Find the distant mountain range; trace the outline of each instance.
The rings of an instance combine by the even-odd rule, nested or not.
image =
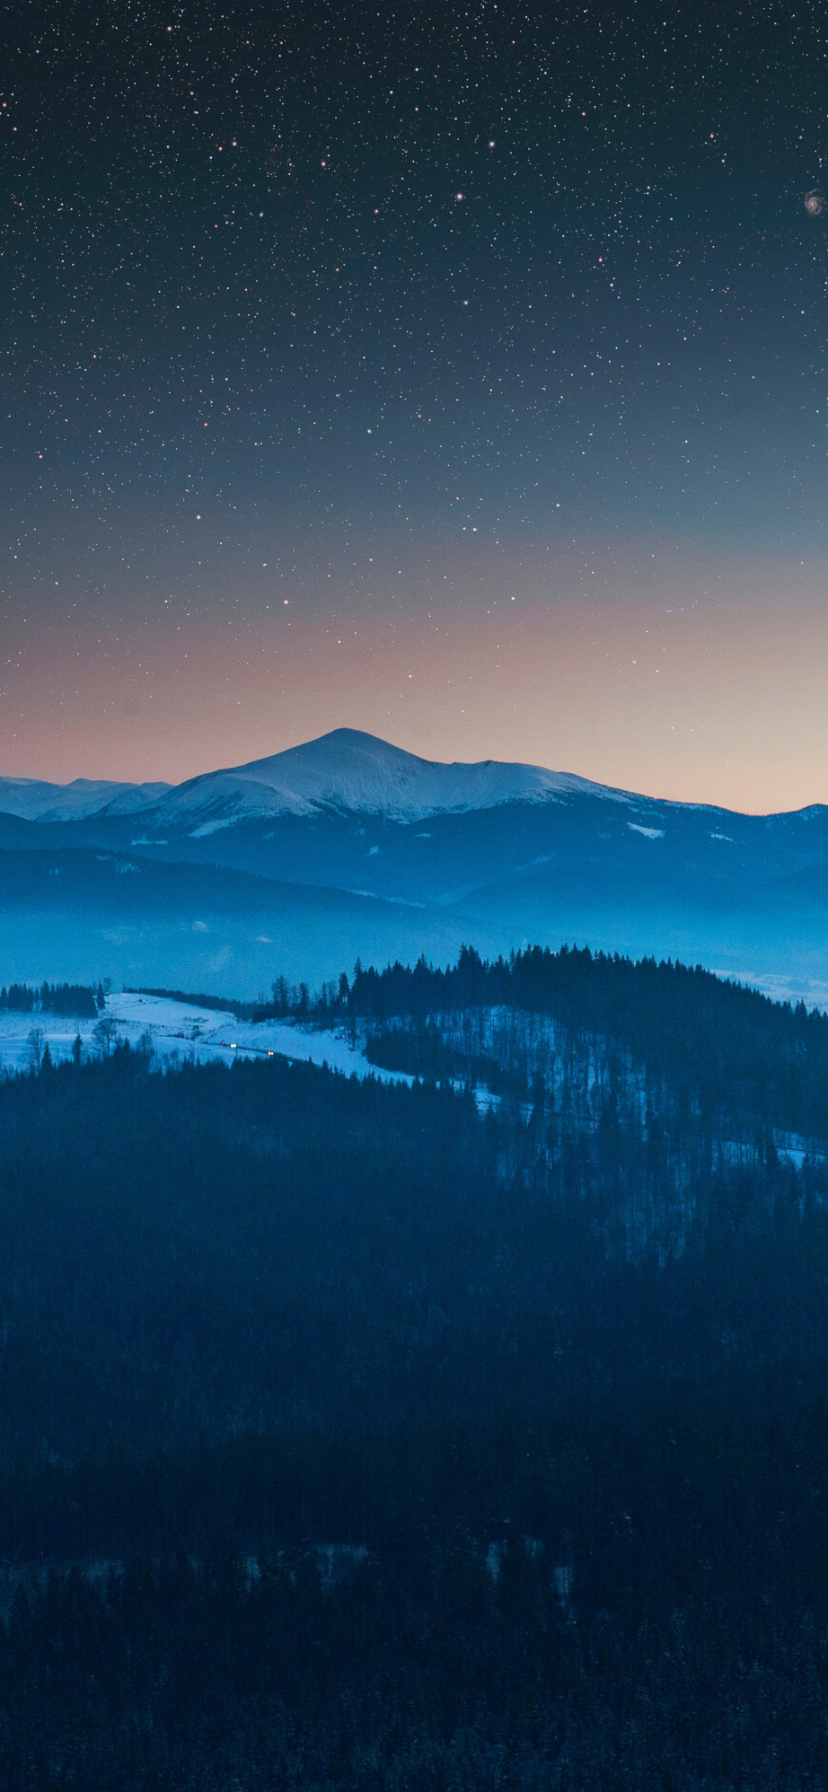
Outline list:
[[[828,807],[757,817],[708,806],[662,801],[534,766],[493,762],[446,765],[424,760],[367,734],[341,728],[309,743],[249,764],[207,773],[177,786],[77,781],[67,786],[0,778],[0,961],[0,982],[6,977],[112,975],[115,981],[192,984],[220,993],[255,994],[281,972],[314,983],[361,959],[451,956],[463,939],[495,954],[532,939],[557,945],[566,939],[626,952],[687,958],[730,973],[828,981]]]
[[[417,821],[436,814],[488,809],[512,802],[543,802],[562,793],[589,792],[627,802],[627,794],[535,766],[492,761],[445,764],[424,760],[368,734],[340,728],[303,745],[245,765],[206,773],[174,787],[163,783],[137,785],[79,779],[66,786],[32,780],[0,778],[0,810],[25,819],[62,821],[146,813],[158,822],[174,826],[203,818],[201,827],[289,815],[308,816],[333,809],[343,813],[382,815],[396,822]]]

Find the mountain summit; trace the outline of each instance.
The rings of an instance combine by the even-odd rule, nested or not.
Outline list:
[[[201,816],[206,830],[272,815],[310,815],[319,810],[384,815],[387,819],[409,822],[437,815],[491,809],[507,803],[556,801],[562,794],[587,793],[628,801],[627,795],[573,776],[529,765],[492,761],[443,763],[423,759],[363,731],[339,728],[304,744],[247,764],[202,775],[171,790],[158,808],[158,820],[164,825]]]

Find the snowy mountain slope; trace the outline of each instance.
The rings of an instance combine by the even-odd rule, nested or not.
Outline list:
[[[162,783],[133,784],[79,778],[65,786],[32,779],[0,778],[0,812],[35,821],[75,821],[101,814],[126,815],[153,807],[169,789],[169,785]]]
[[[362,731],[342,727],[311,741],[258,760],[201,774],[176,786],[160,783],[131,784],[79,778],[65,786],[30,779],[0,778],[0,813],[40,823],[107,822],[129,817],[146,829],[146,836],[133,844],[166,844],[158,838],[167,828],[191,839],[202,839],[245,824],[290,818],[321,820],[334,817],[360,817],[406,826],[431,819],[481,815],[518,806],[523,812],[590,806],[593,819],[604,813],[600,828],[622,825],[654,841],[664,839],[664,820],[687,823],[713,841],[734,845],[733,824],[778,831],[792,823],[824,825],[828,809],[818,804],[789,816],[745,817],[708,805],[661,800],[534,765],[494,761],[444,763],[426,760]]]
[[[424,759],[364,732],[341,727],[307,743],[258,760],[198,775],[176,786],[158,783],[135,784],[77,779],[66,787],[29,779],[0,779],[0,813],[38,822],[66,823],[131,817],[148,831],[136,844],[159,844],[166,829],[198,840],[242,825],[288,818],[320,820],[336,816],[372,818],[403,826],[432,819],[478,815],[516,806],[548,812],[554,806],[602,805],[609,826],[616,815],[633,831],[655,840],[664,837],[664,815],[701,824],[709,838],[733,844],[731,832],[722,832],[730,813],[712,806],[664,801],[534,765],[494,761],[441,763]],[[800,822],[820,821],[828,812],[820,804],[799,813]],[[768,827],[792,818],[774,816],[765,818]],[[756,825],[760,818],[732,817]]]
[[[511,782],[522,794],[484,806],[448,807],[409,817],[387,811],[310,805],[301,812],[251,813],[233,807],[241,785],[230,795],[229,814],[213,786],[214,802],[204,807],[204,786],[193,790],[194,811],[176,813],[180,792],[124,835],[125,821],[79,824],[85,835],[118,850],[248,871],[279,880],[368,892],[385,900],[460,908],[479,917],[524,911],[534,930],[543,915],[587,906],[704,907],[721,911],[734,906],[828,906],[819,881],[828,871],[828,809],[814,809],[804,816],[748,817],[698,805],[666,802],[562,778],[551,792],[526,779]],[[444,783],[442,795],[490,797],[507,784],[487,775],[516,768],[472,768],[487,773],[486,784],[463,783],[459,767],[451,789]],[[282,799],[265,787],[251,787],[256,808],[261,794],[277,803]],[[361,801],[364,793],[349,787],[349,802]],[[527,933],[527,924],[516,920],[518,940]]]
[[[439,814],[491,809],[511,802],[555,802],[562,794],[588,793],[623,803],[630,800],[627,794],[540,767],[491,761],[446,764],[425,760],[361,731],[341,728],[300,746],[242,766],[204,774],[170,791],[157,807],[157,822],[163,828],[190,820],[204,827],[288,814],[304,816],[331,809],[358,814],[382,814],[391,821],[410,822]]]

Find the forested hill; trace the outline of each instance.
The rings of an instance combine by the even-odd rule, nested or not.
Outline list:
[[[777,1124],[811,1136],[828,1137],[828,1015],[776,1002],[740,984],[721,980],[702,968],[651,959],[639,961],[564,946],[558,953],[537,946],[492,963],[483,962],[473,949],[464,948],[456,965],[441,971],[420,962],[413,969],[397,963],[380,972],[358,966],[347,999],[348,1011],[374,1022],[403,1024],[402,1038],[383,1049],[374,1042],[374,1061],[421,1071],[429,1062],[422,1044],[424,1023],[432,1021],[433,1069],[448,1062],[435,1037],[469,1038],[469,1029],[458,1028],[449,1017],[479,1009],[505,1008],[552,1021],[571,1040],[596,1039],[646,1071],[648,1078],[712,1118],[714,1114],[757,1126]],[[405,1036],[421,1043],[406,1053]],[[464,1063],[462,1052],[451,1060],[458,1071]]]
[[[671,1785],[681,1792],[756,1786],[814,1792],[828,1756],[828,1303],[828,1132],[824,1120],[825,1022],[676,965],[633,964],[569,951],[486,966],[467,952],[453,970],[364,972],[303,1012],[306,1025],[335,1020],[418,1073],[412,1085],[346,1077],[280,1057],[157,1067],[149,1038],[0,1082],[0,1547],[9,1627],[0,1630],[0,1778],[16,1790],[78,1783],[91,1792],[242,1785],[394,1792],[399,1788]]]
[[[712,1046],[718,1064],[731,1056],[760,1058],[768,1062],[808,1059],[828,1070],[828,1015],[800,1004],[778,1003],[738,982],[726,981],[697,966],[645,958],[639,961],[565,945],[557,952],[536,945],[491,963],[483,960],[473,948],[462,948],[457,964],[443,970],[419,961],[413,968],[396,963],[381,971],[357,965],[347,1000],[348,1011],[373,1018],[422,1017],[437,1012],[500,1005],[548,1015],[581,1032],[601,1033],[647,1059],[672,1059],[685,1063]]]

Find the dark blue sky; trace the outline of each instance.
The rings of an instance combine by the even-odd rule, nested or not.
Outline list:
[[[0,755],[4,772],[177,777],[272,750],[345,722],[437,757],[521,757],[648,790],[766,809],[824,797],[825,723],[828,216],[806,215],[828,151],[825,87],[828,35],[822,9],[617,6],[275,6],[20,5],[7,23],[0,130],[6,173],[0,216],[3,281],[3,635]]]

